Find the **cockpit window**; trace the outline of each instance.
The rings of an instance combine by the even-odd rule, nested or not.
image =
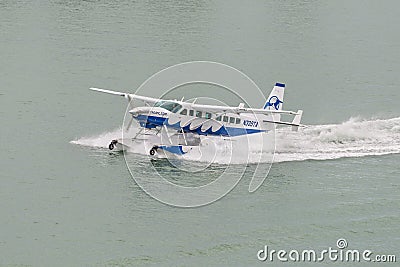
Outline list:
[[[182,105],[174,103],[177,105],[171,110],[171,112],[176,113],[182,109]]]
[[[182,107],[183,106],[179,104],[174,102],[164,101],[160,101],[154,104],[155,107],[160,107],[165,109],[174,113],[178,112]]]

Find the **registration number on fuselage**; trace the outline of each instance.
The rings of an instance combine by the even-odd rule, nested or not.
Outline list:
[[[258,121],[246,120],[244,120],[243,123],[244,126],[254,127],[258,127]]]

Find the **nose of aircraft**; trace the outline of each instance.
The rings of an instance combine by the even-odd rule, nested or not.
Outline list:
[[[138,108],[134,108],[128,111],[133,117],[137,117],[138,113]]]

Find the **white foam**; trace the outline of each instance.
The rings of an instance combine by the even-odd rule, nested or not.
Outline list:
[[[310,125],[304,128],[300,128],[299,132],[292,132],[290,128],[281,128],[276,131],[276,148],[274,162],[298,161],[311,159],[316,160],[324,160],[351,157],[359,157],[371,155],[383,155],[387,154],[400,153],[400,117],[389,119],[371,119],[351,118],[347,121],[340,124],[316,125]],[[210,146],[211,151],[203,150],[202,153],[204,154],[200,161],[207,161],[207,155],[212,155],[208,160],[214,159],[214,162],[225,164],[230,162],[238,164],[242,163],[257,162],[260,160],[260,154],[265,154],[265,152],[270,150],[267,145],[271,146],[271,142],[267,142],[271,137],[265,136],[261,142],[256,135],[249,135],[249,147],[247,137],[243,137],[224,145],[219,137],[207,137],[214,145]],[[85,146],[107,148],[111,140],[122,137],[122,133],[121,129],[116,129],[112,131],[89,137],[84,137],[71,141],[71,143]],[[134,146],[130,151],[135,153],[146,154],[147,151],[141,146]],[[184,157],[187,160],[199,161],[198,155],[192,156],[188,155]],[[262,162],[269,162],[271,158],[270,154],[261,156]],[[264,147],[260,147],[260,143],[264,142]],[[133,130],[130,136],[136,132]],[[124,133],[125,139],[128,133]],[[232,149],[233,153],[227,151]]]
[[[70,141],[70,143],[84,146],[93,147],[104,148],[108,148],[110,141],[114,139],[121,138],[122,134],[121,128],[120,128],[118,129],[117,129],[99,134],[86,137],[82,137],[75,140]]]
[[[277,143],[275,157],[275,162],[279,162],[311,159],[318,160],[334,159],[348,157],[359,157],[373,155],[382,155],[387,154],[400,153],[400,117],[391,119],[373,119],[367,120],[359,118],[351,118],[347,121],[341,124],[319,125],[311,125],[296,132],[291,132],[290,129],[285,128],[277,131]]]

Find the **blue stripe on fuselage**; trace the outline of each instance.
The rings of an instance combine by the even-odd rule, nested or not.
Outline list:
[[[183,131],[188,132],[196,133],[200,135],[207,135],[230,136],[237,136],[258,133],[267,131],[264,130],[247,128],[231,127],[222,126],[219,130],[213,132],[211,127],[205,131],[201,131],[202,123],[196,129],[190,129],[190,124],[185,126],[186,127],[181,128],[180,121],[174,124],[168,124],[167,119],[162,117],[152,116],[140,115],[134,118],[139,121],[141,127],[150,128],[150,129],[159,126],[167,125],[165,126],[178,130],[183,129]]]

